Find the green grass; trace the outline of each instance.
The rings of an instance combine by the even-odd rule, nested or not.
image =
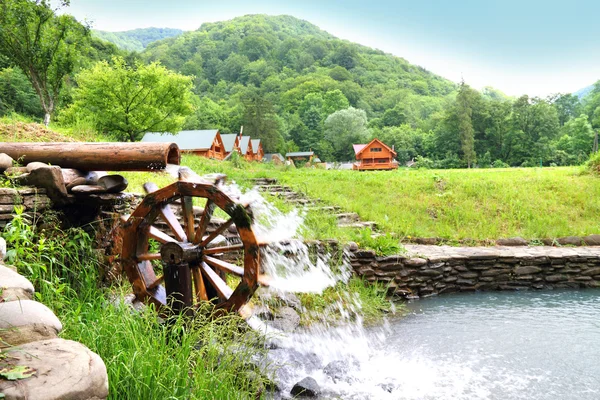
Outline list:
[[[208,318],[208,309],[193,319],[176,318],[168,323],[160,323],[157,312],[150,307],[138,314],[121,302],[106,300],[112,297],[121,298],[122,294],[130,290],[129,283],[105,288],[99,286],[101,265],[95,255],[91,236],[79,229],[41,231],[33,227],[25,214],[17,210],[17,216],[3,233],[9,247],[9,261],[34,283],[37,299],[52,308],[65,327],[60,337],[79,341],[101,356],[107,367],[110,386],[109,399],[255,399],[261,393],[265,379],[262,371],[257,371],[248,361],[252,355],[260,355],[263,351],[262,338],[247,329],[240,317],[233,315],[223,316],[216,319]]]
[[[451,240],[471,238],[480,240],[519,236],[529,239],[600,233],[600,204],[597,200],[600,195],[600,181],[596,176],[581,174],[581,168],[533,168],[529,169],[427,170],[402,170],[390,172],[360,173],[352,171],[323,171],[306,169],[280,175],[281,182],[306,191],[309,195],[319,197],[332,204],[337,204],[349,211],[357,212],[363,219],[376,221],[383,230],[396,233],[405,237],[438,237]]]
[[[251,187],[250,178],[272,177],[314,198],[321,198],[326,205],[340,205],[345,212],[357,212],[363,220],[375,221],[384,232],[394,233],[397,238],[436,237],[451,241],[468,239],[481,240],[519,236],[528,239],[553,238],[572,235],[600,234],[600,201],[600,180],[595,174],[583,174],[581,167],[450,170],[406,170],[371,172],[341,171],[303,168],[295,169],[255,163],[245,163],[239,168],[228,162],[219,162],[186,155],[181,162],[201,174],[218,172],[227,174],[229,178],[246,187]],[[354,230],[338,229],[331,213],[308,212],[306,219],[306,228],[302,234],[309,239],[322,239],[333,238],[344,240],[364,241],[364,235]],[[143,182],[150,178],[160,185],[173,181],[171,177],[130,172],[127,176],[133,184],[130,190],[139,191]],[[282,202],[274,202],[279,208],[287,208]]]

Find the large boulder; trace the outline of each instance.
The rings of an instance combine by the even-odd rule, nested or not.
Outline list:
[[[20,300],[31,300],[34,292],[34,288],[31,282],[27,279],[13,270],[5,266],[0,263],[0,301],[5,302]]]
[[[62,173],[61,168],[57,166],[52,166],[37,162],[33,163],[29,163],[27,168],[29,173],[18,178],[18,182],[27,185],[45,189],[48,196],[55,204],[63,204],[67,202],[68,195]]]
[[[56,338],[58,333],[62,330],[62,324],[50,309],[41,303],[30,300],[19,300],[0,303],[0,348],[10,346],[14,346],[39,340]]]
[[[61,339],[50,339],[31,343],[3,351],[10,365],[22,365],[34,369],[35,373],[32,377],[15,381],[0,380],[0,392],[4,394],[6,399],[23,400],[64,400],[105,399],[108,395],[108,379],[105,365],[101,358],[83,345],[73,341]]]

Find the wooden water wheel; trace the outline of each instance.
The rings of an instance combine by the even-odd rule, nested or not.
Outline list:
[[[173,312],[189,311],[202,301],[212,301],[217,308],[237,312],[251,297],[258,287],[260,258],[259,244],[252,228],[252,215],[248,207],[223,191],[222,182],[225,176],[221,175],[209,179],[205,178],[190,180],[181,179],[181,173],[179,181],[160,189],[150,182],[144,186],[147,194],[141,203],[123,224],[122,264],[138,299],[150,302],[161,308],[167,304]],[[235,255],[238,262],[232,262],[228,256]],[[225,219],[216,219],[215,213],[225,216]],[[224,232],[229,235],[226,241],[223,236]],[[193,204],[204,203],[202,208]]]

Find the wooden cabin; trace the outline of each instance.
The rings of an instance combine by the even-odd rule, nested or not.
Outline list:
[[[378,139],[376,138],[367,144],[357,144],[353,145],[354,150],[357,162],[353,163],[353,170],[389,170],[398,168],[398,164],[395,158],[397,153]]]
[[[264,155],[262,144],[260,139],[251,139],[252,147],[254,155],[254,160],[257,161],[262,162]]]
[[[270,162],[276,165],[280,165],[284,164],[285,160],[285,158],[279,153],[268,153],[264,155],[264,158],[265,162]]]
[[[181,131],[175,134],[147,132],[144,136],[141,142],[158,142],[162,143],[169,142],[173,142],[177,144],[181,152],[195,154],[203,157],[221,160],[226,156],[223,142],[219,130],[189,130]]]
[[[240,144],[239,135],[237,134],[222,134],[221,136],[225,151],[225,157],[229,156],[233,151],[240,153]]]
[[[249,136],[241,136],[239,140],[240,154],[248,161],[253,161],[254,157],[254,153],[251,140]]]
[[[314,152],[313,151],[309,151],[307,152],[294,152],[286,153],[286,158],[287,160],[295,163],[295,164],[304,163],[308,163],[312,162],[314,156]]]

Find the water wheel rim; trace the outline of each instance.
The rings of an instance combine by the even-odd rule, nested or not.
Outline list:
[[[226,223],[234,225],[242,245],[243,257],[243,274],[239,283],[227,298],[216,304],[215,308],[233,311],[238,311],[248,302],[258,286],[258,278],[260,263],[260,248],[252,227],[252,217],[244,205],[235,200],[216,185],[208,182],[197,182],[179,181],[160,189],[156,190],[146,196],[123,225],[122,234],[123,239],[122,262],[124,269],[137,297],[150,302],[161,308],[166,305],[166,292],[162,283],[152,285],[159,279],[149,265],[150,261],[139,257],[140,254],[148,255],[147,249],[151,233],[157,235],[151,228],[160,215],[161,207],[169,206],[180,199],[191,198],[197,197],[205,198],[231,217]],[[201,264],[192,268],[201,271],[203,278],[210,274],[207,268],[213,269],[209,265],[212,261],[212,254],[204,255]],[[171,239],[184,242],[181,231],[187,240],[191,233],[186,231],[187,227],[179,225],[181,232],[172,234]]]

